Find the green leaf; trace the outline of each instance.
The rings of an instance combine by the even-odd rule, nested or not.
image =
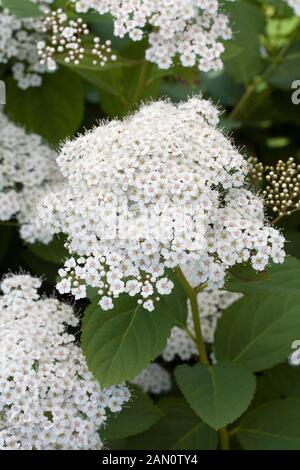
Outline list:
[[[193,94],[197,95],[201,92],[200,85],[196,85],[192,87],[189,85],[176,80],[169,81],[165,80],[161,84],[161,94],[170,98],[174,102],[178,102],[189,99]]]
[[[95,298],[97,298],[97,303],[100,297],[98,293],[99,288],[94,288],[90,286],[87,286],[86,289],[86,296],[89,300],[94,301]]]
[[[252,373],[245,368],[232,364],[222,363],[218,363],[210,367],[202,364],[197,364],[193,366],[184,365],[178,366],[175,370],[175,375],[178,385],[191,407],[201,419],[215,429],[219,429],[224,427],[238,418],[248,407],[252,399],[255,389],[255,379]]]
[[[265,23],[264,14],[260,8],[252,2],[245,0],[237,0],[233,2],[226,2],[224,6],[224,11],[228,14],[233,31],[233,39],[224,43],[225,51],[222,56],[225,67],[225,69],[237,82],[247,84],[258,74],[259,74],[265,65],[260,53],[260,34],[264,31]]]
[[[0,261],[5,258],[6,255],[10,246],[12,236],[12,232],[11,227],[7,226],[1,226],[0,224]]]
[[[164,415],[151,429],[128,440],[125,448],[136,450],[140,449],[145,450],[215,450],[217,447],[217,432],[201,421],[198,417],[181,397],[167,397],[161,399],[157,404],[164,414]]]
[[[104,428],[101,432],[101,438],[105,441],[126,438],[145,431],[155,424],[163,416],[163,412],[158,407],[154,405],[151,399],[137,387],[131,385],[132,399],[118,414],[114,413],[109,414]]]
[[[22,125],[29,131],[37,133],[46,139],[50,144],[57,145],[60,141],[73,134],[79,127],[83,118],[84,104],[84,91],[81,79],[75,74],[66,69],[63,69],[53,74],[43,74],[43,83],[41,87],[33,87],[26,90],[21,90],[13,79],[7,80],[7,112],[14,121]]]
[[[46,282],[53,285],[51,287],[53,292],[53,286],[56,282],[57,276],[57,267],[54,263],[49,263],[38,257],[29,250],[28,249],[21,252],[22,261],[25,261],[25,268],[27,271],[29,267],[31,272],[35,275],[40,276],[44,276]]]
[[[247,267],[237,266],[231,271],[232,275],[227,281],[225,285],[226,290],[248,294],[261,293],[277,295],[284,294],[295,296],[300,296],[300,260],[292,257],[288,256],[282,264],[278,264],[272,263],[268,269],[262,273],[255,273],[253,269]]]
[[[205,90],[213,99],[221,102],[223,106],[234,106],[238,102],[242,95],[244,91],[244,87],[240,84],[236,83],[230,75],[224,70],[220,71],[214,71],[202,74],[202,81]]]
[[[300,450],[300,398],[288,398],[284,400],[276,400],[262,405],[245,415],[238,426],[237,436],[239,441],[245,449],[252,450]]]
[[[34,244],[29,244],[28,246],[31,251],[37,256],[41,258],[46,261],[57,264],[61,264],[68,255],[68,252],[64,246],[65,238],[61,237],[55,236],[53,240],[48,244],[43,244],[38,242]]]
[[[284,59],[274,70],[268,77],[268,81],[269,83],[282,89],[291,90],[293,81],[299,80],[300,58],[300,42],[299,37],[292,45],[289,49]]]
[[[152,79],[152,72],[156,66],[147,62],[148,61],[143,61],[142,63],[130,68],[124,69],[124,79],[127,84],[126,89],[125,88],[126,93],[125,97],[128,104],[127,111],[135,110],[139,104],[143,101],[156,98],[159,94],[160,82],[160,78]]]
[[[100,70],[94,71],[86,69],[77,68],[74,65],[71,69],[83,78],[98,88],[107,92],[122,99],[123,99],[123,87],[121,81],[122,75],[122,71],[118,69],[113,71],[109,70]]]
[[[88,365],[95,377],[104,388],[133,378],[140,372],[154,359],[158,356],[165,346],[172,327],[178,322],[184,323],[187,315],[186,297],[181,287],[177,285],[171,294],[162,298],[155,306],[155,310],[151,312],[147,311],[141,306],[137,306],[136,299],[125,295],[115,300],[115,309],[108,311],[102,311],[100,307],[96,308],[96,302],[93,303],[94,307],[90,308],[88,312],[88,320],[84,321],[82,333],[82,344]]]
[[[289,230],[285,232],[285,238],[287,239],[287,243],[285,246],[286,251],[291,255],[299,259],[300,257],[300,242],[299,231],[295,230]]]
[[[29,0],[2,0],[2,6],[7,9],[14,15],[19,19],[24,18],[30,18],[39,17],[43,16],[43,13],[36,4]]]
[[[299,367],[293,367],[288,364],[281,364],[266,371],[264,371],[262,375],[258,376],[257,381],[257,388],[255,396],[251,406],[257,406],[265,402],[277,399],[283,399],[289,397],[300,397],[300,371]]]
[[[217,360],[230,361],[247,367],[254,371],[266,369],[286,360],[291,350],[291,345],[294,340],[300,338],[300,317],[299,302],[300,298],[293,295],[249,294],[236,302],[225,311],[218,323],[215,336],[215,351]]]

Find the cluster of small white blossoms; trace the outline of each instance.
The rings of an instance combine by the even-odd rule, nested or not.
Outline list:
[[[160,394],[168,392],[171,390],[171,380],[170,373],[160,365],[156,363],[152,363],[138,375],[130,382],[140,387],[145,393]]]
[[[39,279],[24,274],[7,277],[0,283],[3,294],[0,298],[0,352],[1,356],[0,375],[0,449],[26,450],[77,449],[101,449],[102,444],[98,431],[105,422],[107,409],[113,412],[118,412],[131,396],[126,386],[121,385],[102,390],[89,372],[80,347],[74,343],[75,337],[66,331],[67,326],[75,327],[78,323],[71,306],[61,303],[57,299],[40,297],[37,291],[41,284]]]
[[[13,76],[21,89],[26,89],[30,87],[39,87],[42,83],[42,75],[46,70],[46,66],[40,65],[36,47],[37,42],[43,37],[42,28],[42,23],[39,18],[31,19],[17,19],[8,9],[2,8],[0,0],[0,64],[12,61],[13,64],[12,69]],[[48,10],[53,0],[31,0],[37,4],[43,12]]]
[[[200,313],[201,327],[203,338],[206,343],[213,344],[214,340],[214,336],[218,320],[222,315],[223,311],[241,297],[241,294],[228,292],[222,290],[204,291],[198,293],[198,302]],[[187,331],[178,327],[174,327],[171,332],[171,336],[168,340],[167,345],[162,353],[162,358],[166,361],[171,361],[178,357],[182,360],[188,360],[193,356],[197,356],[198,354],[197,349],[194,342],[191,338]],[[188,314],[186,327],[191,334],[195,335],[194,326],[190,304],[188,304]]]
[[[87,25],[82,18],[73,19],[69,19],[67,15],[61,8],[53,11],[47,15],[43,21],[43,26],[42,30],[46,35],[51,35],[48,41],[43,40],[38,42],[37,47],[40,60],[40,64],[45,65],[50,70],[54,71],[57,67],[56,58],[56,54],[65,54],[64,63],[72,63],[77,66],[84,58],[86,54],[86,49],[82,39],[90,33]],[[109,59],[113,61],[117,59],[116,55],[111,53],[111,41],[107,40],[102,45],[99,37],[93,38],[94,44],[91,52],[94,58],[93,64],[103,66],[107,63]]]
[[[168,272],[180,266],[188,265],[199,283],[207,283],[209,289],[222,287],[227,269],[235,264],[250,260],[254,269],[263,270],[270,261],[282,262],[284,258],[284,239],[277,230],[264,222],[263,206],[260,199],[243,186],[249,169],[247,162],[216,126],[218,122],[218,112],[208,101],[196,97],[177,105],[161,101],[146,105],[129,118],[101,124],[93,130],[65,144],[57,160],[61,171],[66,179],[60,190],[47,195],[40,212],[41,223],[52,233],[66,233],[68,240],[67,247],[71,255],[59,272],[61,279],[57,286],[60,293],[71,293],[77,298],[86,297],[86,284],[98,289],[100,297],[99,305],[104,309],[113,309],[113,299],[125,292],[138,298],[137,302],[151,312],[160,296],[170,294],[174,286]]]
[[[71,0],[75,3],[77,12],[85,12],[92,8],[101,14],[111,13],[114,19],[114,34],[119,37],[124,37],[127,33],[134,42],[143,39],[145,28],[152,28],[148,35],[149,41],[149,47],[146,52],[146,59],[157,64],[159,68],[166,69],[171,67],[176,55],[184,67],[193,67],[196,63],[201,71],[220,70],[223,66],[220,56],[225,49],[221,41],[230,39],[232,35],[228,17],[220,12],[219,0],[128,0],[124,1],[106,0]]]
[[[21,226],[20,231],[21,237],[25,240],[31,243],[37,240],[47,243],[51,240],[51,235],[44,230],[43,225],[36,225],[38,202],[45,197],[45,192],[50,191],[51,184],[58,181],[60,177],[55,160],[55,152],[42,142],[41,137],[35,134],[27,134],[22,128],[17,126],[8,119],[0,109],[0,221],[7,221],[15,217]]]
[[[300,16],[300,0],[286,0],[288,4],[294,11],[296,15]]]

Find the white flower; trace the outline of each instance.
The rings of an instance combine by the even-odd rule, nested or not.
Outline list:
[[[162,278],[157,282],[156,287],[158,292],[163,295],[167,295],[170,294],[174,286],[173,282],[166,278]]]
[[[131,280],[126,283],[126,290],[130,296],[134,296],[138,294],[140,292],[141,288],[140,283],[136,280]]]
[[[53,298],[40,297],[37,291],[41,284],[40,280],[27,275],[12,275],[2,281],[1,287],[4,294],[0,298],[0,353],[1,357],[0,370],[0,450],[55,450],[59,449],[72,450],[101,449],[103,445],[97,431],[105,424],[107,410],[119,412],[131,396],[126,386],[120,385],[101,390],[99,385],[93,378],[87,367],[81,349],[76,345],[74,336],[66,332],[66,326],[76,327],[78,323],[71,306],[64,304]]]
[[[109,310],[113,308],[113,303],[111,298],[107,296],[103,296],[99,302],[99,304],[103,310]]]
[[[227,269],[234,265],[248,260],[256,270],[263,270],[271,260],[282,263],[284,239],[278,231],[265,222],[262,199],[250,192],[245,180],[249,170],[248,163],[216,126],[219,113],[208,101],[195,97],[176,106],[168,102],[156,102],[143,107],[132,116],[121,121],[106,122],[89,132],[65,144],[57,160],[65,181],[58,190],[46,197],[40,212],[40,220],[45,230],[67,234],[71,263],[67,260],[64,266],[72,285],[87,284],[100,289],[103,309],[113,308],[113,298],[125,292],[138,297],[139,303],[151,311],[160,295],[169,295],[173,289],[172,270],[181,266],[188,271],[197,284],[206,283],[210,289],[222,287]]]
[[[131,383],[139,386],[145,393],[149,393],[158,394],[169,392],[171,389],[171,380],[170,373],[166,370],[160,365],[155,363],[152,363],[133,379],[132,378]]]
[[[31,243],[37,240],[47,243],[51,237],[41,224],[37,228],[36,221],[36,207],[39,201],[44,197],[48,190],[50,185],[60,180],[60,178],[55,161],[55,152],[42,142],[41,137],[35,134],[28,134],[21,128],[10,122],[0,109],[0,220],[4,221],[9,220],[15,217],[21,226],[20,232],[23,239]]]
[[[62,36],[66,37],[64,38],[69,38],[73,36],[75,32],[74,28],[70,27],[65,27],[62,32]]]
[[[142,304],[144,309],[149,311],[150,312],[154,310],[155,308],[153,300],[148,300]]]
[[[47,69],[51,71],[55,71],[57,68],[56,62],[51,58],[48,58],[46,63],[47,65]]]
[[[64,279],[58,283],[57,284],[57,288],[59,292],[60,293],[62,294],[69,293],[71,289],[71,284],[70,280],[66,279]]]
[[[72,0],[78,12],[85,12],[92,8],[101,14],[111,13],[114,19],[114,35],[124,37],[127,33],[134,42],[142,39],[144,32],[147,27],[153,31],[149,33],[149,47],[146,52],[146,59],[155,63],[162,69],[168,69],[172,64],[174,59],[178,54],[183,66],[190,67],[198,63],[199,69],[204,71],[221,69],[223,65],[220,57],[224,49],[221,41],[230,39],[232,35],[228,17],[221,13],[218,0],[162,0],[158,1],[148,0],[129,0],[123,1],[103,0]]]

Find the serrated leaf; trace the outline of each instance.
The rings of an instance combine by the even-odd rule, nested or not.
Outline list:
[[[88,321],[84,320],[82,334],[82,346],[90,369],[103,388],[111,385],[120,383],[124,380],[130,380],[143,370],[150,362],[158,356],[165,346],[172,327],[178,322],[184,322],[187,314],[186,298],[181,287],[177,285],[171,295],[165,296],[155,304],[155,310],[151,312],[147,311],[136,303],[136,299],[125,295],[115,300],[114,310],[102,311],[100,307],[91,307],[88,314]]]
[[[43,16],[43,13],[36,4],[29,0],[2,0],[2,6],[7,9],[14,15],[19,19],[26,18],[32,18],[39,17]]]
[[[249,406],[255,390],[255,379],[252,373],[245,368],[232,364],[218,363],[210,367],[202,364],[197,364],[193,366],[184,365],[176,367],[175,372],[176,381],[187,401],[198,416],[206,423],[215,429],[219,429],[224,427],[238,418]]]
[[[14,122],[21,124],[29,131],[37,133],[44,137],[50,144],[57,145],[60,141],[73,134],[79,127],[83,118],[84,104],[84,91],[81,79],[75,74],[64,68],[53,74],[44,74],[42,86],[38,87],[32,87],[24,91],[18,87],[16,82],[12,79],[7,79],[7,104],[6,108],[7,112]]]
[[[284,400],[277,400],[269,402],[258,407],[245,415],[238,426],[237,436],[244,449],[251,450],[300,450],[300,398],[288,398]]]
[[[163,416],[163,412],[158,407],[154,405],[151,399],[136,386],[131,385],[130,387],[132,395],[132,399],[118,414],[114,413],[108,414],[104,429],[100,431],[101,437],[104,441],[126,438],[140,433],[145,431],[155,424]]]
[[[294,340],[300,338],[300,309],[299,302],[300,298],[293,295],[279,295],[249,294],[236,302],[225,311],[218,323],[215,336],[215,351],[217,360],[228,361],[245,366],[254,371],[262,370],[273,366],[286,360],[291,350],[291,345]]]
[[[204,423],[199,418],[181,397],[165,397],[158,401],[157,405],[165,415],[151,428],[151,429],[128,440],[125,448],[136,450],[140,449],[147,450],[215,450],[217,447],[217,432]]]
[[[256,273],[248,267],[237,266],[232,270],[232,274],[225,284],[225,289],[230,291],[244,293],[244,294],[259,293],[271,294],[275,295],[284,294],[295,296],[300,296],[300,260],[291,256],[287,256],[283,264],[278,264],[272,263],[264,273]]]

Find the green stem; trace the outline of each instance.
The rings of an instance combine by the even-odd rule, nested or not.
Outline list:
[[[210,365],[207,354],[205,345],[202,334],[201,327],[198,302],[197,297],[197,293],[187,280],[180,267],[177,271],[177,276],[182,286],[190,301],[195,332],[195,341],[196,345],[199,355],[200,362],[206,365]]]
[[[140,72],[136,88],[129,102],[128,107],[128,111],[130,111],[135,105],[139,100],[144,90],[149,68],[149,63],[145,60],[144,60],[141,66]]]
[[[294,40],[297,36],[299,32],[299,24],[298,24],[286,45],[285,45],[273,59],[271,63],[260,76],[256,77],[253,83],[249,84],[241,98],[235,107],[230,113],[228,117],[231,119],[237,118],[247,103],[254,93],[256,88],[257,83],[261,82],[267,79],[276,67],[282,61],[289,49]]]
[[[229,431],[228,432],[229,437],[233,436],[234,435],[239,431],[239,427],[234,427],[236,428],[233,428]]]
[[[229,438],[229,434],[226,428],[222,428],[218,430],[218,431],[220,442],[220,446],[222,450],[230,450]]]
[[[246,89],[244,93],[239,101],[235,107],[230,113],[228,117],[233,120],[238,116],[240,111],[244,106],[244,105],[248,100],[250,96],[251,96],[255,89],[255,83],[251,83]]]
[[[273,225],[277,223],[284,217],[288,215],[290,215],[300,210],[300,208],[296,208],[296,209],[289,211],[289,214],[285,213],[276,217],[276,218],[271,221],[271,222]]]
[[[210,367],[209,359],[208,358],[205,345],[202,334],[201,325],[197,295],[199,291],[199,286],[193,288],[188,281],[185,276],[180,268],[176,270],[177,276],[190,302],[195,332],[195,337],[192,335],[189,336],[194,339],[199,355],[199,359],[201,363],[206,365]],[[229,440],[229,434],[226,427],[218,431],[220,442],[221,449],[228,450],[230,449]],[[203,284],[203,289],[205,286]]]

